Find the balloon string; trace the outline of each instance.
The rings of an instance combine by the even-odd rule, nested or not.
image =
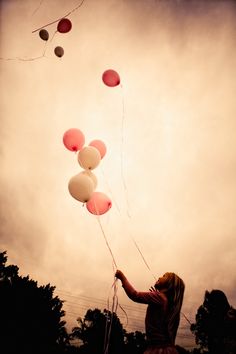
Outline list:
[[[150,267],[141,250],[134,238],[129,232],[129,236],[132,240],[134,244],[142,258],[146,266],[155,280],[157,280],[156,276],[153,273]],[[114,197],[108,182],[106,178],[105,179],[105,174],[103,169],[102,168],[102,172],[104,176],[105,180],[111,195],[112,195],[112,199],[114,200],[114,203],[121,217],[121,212],[119,207]],[[129,214],[129,219],[131,219],[131,217]]]
[[[118,279],[115,277],[112,287],[114,290],[112,301],[111,316],[110,321],[108,326],[109,314],[109,295],[108,298],[108,312],[106,318],[105,330],[104,337],[104,354],[108,354],[109,352],[109,346],[112,327],[113,318],[113,314],[116,313],[118,305],[117,287],[117,283]],[[94,202],[94,207],[96,212],[97,218],[97,220],[101,229],[105,242],[110,253],[112,258],[113,263],[112,263],[114,274],[117,267],[116,261],[108,241],[104,230],[101,222],[99,213],[97,205],[95,201]]]
[[[112,307],[110,313],[111,313],[110,322],[109,319],[109,315],[110,317],[109,310],[109,297],[108,295],[107,304],[107,308],[108,312],[106,316],[106,320],[104,338],[104,346],[103,348],[104,354],[108,354],[109,352],[109,346],[111,334],[112,326],[113,316],[117,311],[118,304],[117,287],[117,283],[118,279],[116,277],[112,285],[111,290],[113,287],[114,291],[112,299]],[[115,269],[117,269],[117,265],[112,251],[108,241],[104,230],[102,226],[97,207],[96,202],[94,202],[94,206],[96,211],[97,217],[98,222],[102,232],[104,238],[108,249],[111,255],[113,263],[112,264],[114,273],[115,273]]]
[[[116,313],[118,305],[117,287],[117,283],[118,279],[116,278],[115,277],[112,287],[114,290],[112,301],[111,316],[110,321],[108,326],[109,314],[109,296],[108,299],[108,313],[106,317],[106,321],[104,337],[104,354],[108,354],[109,350],[109,346],[111,333],[113,317],[113,314]],[[94,202],[94,207],[96,212],[97,218],[97,220],[101,229],[105,242],[110,253],[112,258],[113,263],[112,263],[114,274],[117,267],[116,261],[108,241],[104,230],[101,222],[97,206],[95,200]]]
[[[125,105],[123,88],[122,84],[120,85],[122,92],[122,113],[121,132],[121,176],[125,194],[127,208],[126,209],[127,214],[130,219],[129,208],[128,191],[126,182],[124,174],[124,130],[125,112]]]
[[[107,304],[108,310],[108,314],[106,317],[105,331],[104,340],[104,354],[108,354],[109,352],[110,337],[111,337],[112,326],[114,315],[115,314],[116,314],[118,306],[120,307],[120,308],[124,313],[126,317],[126,321],[125,328],[128,324],[128,316],[126,312],[123,308],[119,303],[117,294],[118,288],[117,284],[118,280],[116,277],[112,285],[111,289],[113,288],[114,291],[112,301],[112,307],[110,313],[111,313],[110,322],[109,321],[109,295],[108,297]]]
[[[0,60],[8,61],[12,60],[27,61],[32,61],[40,59],[44,57],[45,57],[44,53],[43,55],[37,57],[31,58],[22,58],[18,57],[12,58],[6,58],[0,57]]]
[[[117,283],[118,279],[116,277],[112,285],[112,287],[114,290],[112,301],[112,307],[110,313],[111,313],[110,322],[109,319],[109,296],[108,299],[108,314],[106,318],[105,334],[104,339],[104,354],[108,354],[109,352],[110,337],[111,337],[112,326],[114,314],[117,312],[118,302],[117,289],[118,291]],[[108,320],[109,322],[109,327],[108,324]]]
[[[58,31],[55,31],[51,39],[50,38],[50,43],[51,43],[54,37]]]
[[[48,42],[47,40],[45,43],[43,54],[42,56],[45,56],[46,51]]]
[[[140,248],[135,240],[131,234],[130,236],[134,244],[141,256],[144,262],[151,274],[155,280],[156,281],[157,279],[155,275],[153,273],[144,256],[140,249]]]
[[[65,15],[47,24],[36,29],[31,32],[34,33],[38,31],[55,23],[60,21],[62,18],[66,18],[67,17],[75,11],[82,6],[85,0],[82,0],[77,6]]]
[[[102,232],[103,236],[105,240],[105,242],[110,253],[114,264],[117,270],[117,265],[112,251],[108,241],[104,230],[101,223],[99,215],[96,216],[98,216],[97,219]]]
[[[37,11],[38,11],[42,4],[44,0],[41,0],[38,6],[34,11],[31,16],[34,16]]]
[[[44,47],[43,54],[40,56],[32,58],[23,58],[19,57],[11,58],[4,58],[0,57],[0,60],[10,61],[11,60],[28,61],[32,61],[40,59],[47,56],[45,56],[45,55],[47,47],[48,40],[47,42],[46,40]]]
[[[121,213],[118,203],[117,203],[113,193],[106,177],[104,170],[102,166],[100,166],[101,171],[103,175],[103,179],[104,179],[107,186],[109,192],[119,213],[120,215]]]
[[[96,202],[94,200],[94,207],[96,212],[97,218],[98,223],[101,229],[105,242],[110,253],[113,261],[114,266],[115,264],[115,266],[117,270],[117,265],[115,259],[115,258],[112,251],[108,241],[103,227],[100,219],[99,213]]]
[[[124,131],[125,111],[125,105],[123,87],[121,83],[122,97],[122,114],[121,133],[121,174],[124,190],[125,195],[126,199],[126,212],[129,219],[131,219],[131,216],[129,211],[130,209],[129,205],[128,192],[127,186],[124,175],[124,169],[123,165],[124,159]],[[143,254],[140,249],[140,248],[134,238],[130,235],[131,238],[134,244],[141,256],[144,262],[154,279],[157,280],[151,269],[148,264]]]
[[[123,326],[126,327],[128,326],[128,316],[126,312],[123,307],[119,304],[120,309],[124,312],[126,319],[126,324]]]

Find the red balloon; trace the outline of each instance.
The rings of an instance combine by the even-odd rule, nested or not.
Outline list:
[[[60,20],[57,26],[57,31],[61,33],[66,33],[70,31],[72,27],[72,24],[70,20],[66,18],[64,18]]]
[[[89,146],[93,146],[94,147],[100,152],[101,158],[101,159],[105,156],[106,152],[107,151],[106,146],[103,141],[99,140],[94,140],[90,142],[89,145]]]
[[[112,204],[112,203],[108,196],[105,194],[101,192],[93,192],[92,196],[86,204],[86,207],[89,212],[95,215],[100,215],[104,214],[111,208]]]
[[[68,150],[76,152],[79,150],[81,150],[85,142],[85,138],[83,133],[79,129],[73,128],[71,128],[64,133],[63,138],[63,142],[65,146]]]
[[[110,87],[114,87],[120,84],[120,79],[119,74],[115,71],[111,69],[109,69],[104,72],[102,76],[102,81],[103,79],[104,84]]]

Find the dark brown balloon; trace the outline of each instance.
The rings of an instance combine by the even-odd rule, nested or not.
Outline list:
[[[40,38],[45,41],[47,41],[49,38],[49,34],[47,30],[43,29],[41,29],[39,33]]]
[[[58,46],[54,49],[54,51],[55,55],[59,57],[62,57],[64,54],[64,49],[62,47]]]

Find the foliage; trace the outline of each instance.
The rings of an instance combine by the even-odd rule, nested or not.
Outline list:
[[[104,351],[104,343],[109,342],[109,354],[118,354],[124,352],[124,331],[119,319],[116,314],[111,312],[107,310],[102,311],[98,309],[89,309],[85,315],[84,319],[78,317],[78,327],[73,328],[71,336],[72,339],[77,339],[81,340],[83,344],[80,347],[80,353],[87,354],[93,353],[94,354],[102,354]],[[109,339],[109,326],[111,328],[110,337]]]
[[[192,324],[191,331],[195,334],[196,342],[200,347],[202,354],[204,350],[208,350],[210,354],[229,354],[236,353],[236,340],[235,336],[236,330],[236,311],[230,306],[224,293],[219,290],[213,290],[210,292],[206,291],[203,304],[198,309],[196,316],[196,323]]]
[[[139,331],[128,333],[124,330],[122,325],[116,314],[106,310],[101,311],[100,309],[89,309],[85,315],[84,319],[78,317],[78,326],[72,329],[71,339],[78,339],[82,342],[79,353],[88,354],[92,353],[95,354],[103,354],[105,349],[104,344],[109,343],[109,354],[142,354],[146,347],[146,342],[145,335]],[[109,327],[110,329],[110,336],[109,333]]]
[[[0,334],[1,352],[5,354],[14,354],[18,353],[31,354],[55,354],[59,354],[65,351],[70,339],[65,328],[65,322],[60,319],[65,315],[62,309],[63,303],[57,296],[52,296],[55,288],[49,284],[45,286],[38,286],[36,281],[29,279],[29,276],[23,277],[18,275],[18,267],[14,265],[6,266],[7,259],[6,252],[0,253]]]
[[[93,310],[89,309],[83,319],[78,319],[78,327],[74,328],[69,337],[65,328],[65,323],[62,319],[64,312],[62,309],[63,303],[57,296],[53,296],[55,288],[49,284],[45,286],[38,286],[37,282],[27,277],[18,276],[19,268],[15,265],[6,265],[7,261],[7,257],[6,252],[0,252],[0,350],[5,354],[16,354],[20,353],[29,354],[73,354],[82,353],[86,354],[90,353],[97,354],[104,354],[104,342],[108,344],[109,354],[139,354],[143,353],[146,343],[144,334],[140,332],[126,333],[116,314],[106,310],[102,311],[97,309]],[[79,348],[71,344],[70,339],[79,339],[81,343]],[[111,331],[109,336],[109,327]],[[107,336],[105,340],[105,333]]]
[[[126,333],[125,334],[125,353],[130,354],[142,354],[145,350],[147,345],[146,342],[145,334],[139,331],[134,331],[136,332]]]
[[[209,352],[201,348],[195,348],[189,353],[194,354],[209,354]]]
[[[0,252],[0,349],[3,354],[16,354],[20,353],[31,354],[104,354],[104,344],[107,344],[107,354],[142,354],[146,348],[145,334],[137,331],[130,333],[126,332],[116,314],[104,309],[88,309],[83,319],[78,319],[78,326],[73,329],[69,336],[66,330],[65,323],[62,319],[65,313],[62,309],[63,303],[58,297],[53,295],[55,288],[49,284],[40,286],[28,276],[24,277],[18,275],[19,269],[16,265],[6,265],[7,261],[6,252]],[[198,309],[196,316],[196,323],[192,324],[191,328],[199,348],[192,349],[191,354],[236,354],[236,310],[230,305],[224,293],[218,289],[210,292],[206,291],[203,304]],[[191,353],[179,346],[175,346],[179,353]],[[80,343],[79,347],[73,346],[70,341],[78,339]]]

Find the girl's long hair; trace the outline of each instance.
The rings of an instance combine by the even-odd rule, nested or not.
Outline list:
[[[185,285],[182,279],[174,273],[166,273],[166,280],[167,288],[166,295],[168,299],[167,323],[168,332],[170,340],[174,344],[180,320],[180,314],[183,301],[184,292],[185,288]]]

